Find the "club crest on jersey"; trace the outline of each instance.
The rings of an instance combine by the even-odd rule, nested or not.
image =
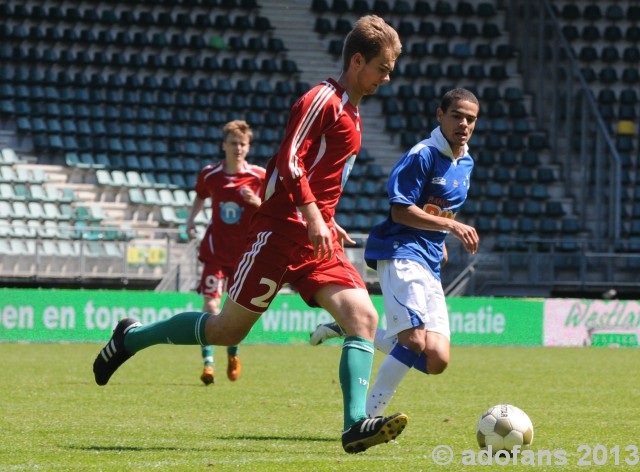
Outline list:
[[[434,177],[431,182],[432,184],[439,185],[446,185],[447,182],[445,178],[443,177]]]
[[[222,221],[226,224],[236,224],[240,220],[242,213],[243,209],[235,202],[220,202],[220,217]]]

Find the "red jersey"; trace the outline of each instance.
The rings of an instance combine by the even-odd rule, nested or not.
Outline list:
[[[255,222],[260,227],[266,225],[302,245],[309,245],[305,221],[296,207],[313,202],[317,205],[326,223],[334,216],[336,206],[361,145],[361,123],[358,108],[349,102],[347,92],[333,79],[327,79],[304,94],[292,107],[284,138],[277,153],[269,162],[267,168],[264,199]]]
[[[229,175],[224,172],[225,162],[219,164],[206,166],[200,173],[196,182],[195,191],[199,198],[204,199],[211,198],[211,207],[212,213],[211,220],[200,246],[199,257],[204,262],[215,262],[223,266],[233,266],[244,250],[250,222],[258,207],[247,204],[242,197],[242,188],[249,188],[258,195],[262,195],[262,187],[265,176],[265,169],[245,162],[236,174]]]

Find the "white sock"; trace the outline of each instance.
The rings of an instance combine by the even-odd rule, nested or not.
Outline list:
[[[374,344],[376,349],[388,355],[396,345],[398,340],[396,336],[385,338],[386,330],[378,328],[375,334]]]
[[[393,397],[399,384],[410,368],[389,354],[382,363],[379,369],[373,386],[370,391],[367,399],[366,412],[369,417],[381,416],[386,407]]]

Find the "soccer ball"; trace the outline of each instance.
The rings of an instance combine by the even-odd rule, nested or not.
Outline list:
[[[477,428],[476,435],[478,443],[481,448],[487,448],[491,445],[491,449],[494,453],[501,450],[506,451],[511,451],[515,446],[519,445],[525,447],[530,446],[533,440],[534,432],[532,422],[526,413],[520,409],[510,404],[502,404],[491,407],[483,413],[477,424]]]

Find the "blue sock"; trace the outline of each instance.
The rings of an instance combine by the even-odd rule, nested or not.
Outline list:
[[[426,374],[429,374],[427,367],[427,357],[426,355],[423,351],[417,358],[413,366],[415,369]]]
[[[419,357],[419,355],[407,347],[403,345],[398,343],[391,351],[389,355],[393,356],[396,359],[403,364],[410,368],[414,365]]]
[[[367,401],[367,415],[371,417],[381,416],[394,395],[400,383],[415,362],[419,355],[405,346],[397,343],[379,367],[374,384],[371,389]]]

